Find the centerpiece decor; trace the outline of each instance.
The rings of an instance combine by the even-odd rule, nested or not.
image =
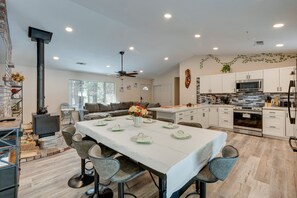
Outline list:
[[[142,122],[142,117],[143,117],[148,114],[147,108],[146,110],[144,107],[140,106],[140,104],[136,104],[136,105],[131,106],[128,111],[131,116],[132,114],[133,118],[134,126],[136,127],[140,127]]]

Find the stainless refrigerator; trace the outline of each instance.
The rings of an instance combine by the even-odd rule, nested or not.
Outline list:
[[[290,80],[289,84],[288,95],[288,111],[290,123],[294,125],[294,130],[293,137],[292,135],[289,139],[289,144],[291,148],[294,152],[297,152],[297,122],[296,118],[297,110],[297,58],[296,61],[296,65],[294,71],[291,72],[291,76],[292,74],[294,78],[293,79],[295,80]]]

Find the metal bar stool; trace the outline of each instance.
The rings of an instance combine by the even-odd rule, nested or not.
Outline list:
[[[200,198],[206,198],[206,183],[214,183],[218,181],[219,180],[223,181],[225,180],[237,161],[239,157],[239,153],[237,149],[230,145],[226,145],[222,150],[222,157],[217,157],[210,160],[208,164],[199,172],[195,179],[195,181],[196,191],[189,194],[186,197],[196,194],[200,194]],[[200,186],[200,191],[199,188],[199,184]]]
[[[101,149],[99,145],[94,145],[89,151],[89,158],[92,162],[95,169],[95,183],[99,181],[99,176],[106,180],[110,180],[110,181],[118,183],[118,197],[123,198],[125,194],[132,195],[130,196],[137,197],[131,193],[124,193],[124,184],[129,181],[137,177],[145,171],[133,161],[129,159],[129,158],[125,156],[121,156],[114,158],[106,158],[101,155]],[[101,193],[98,188],[98,184],[95,184],[95,197],[101,197]],[[112,193],[108,193],[107,197],[112,197]]]
[[[79,134],[75,134],[72,138],[74,148],[75,148],[78,154],[81,159],[81,171],[80,175],[76,175],[71,178],[68,183],[68,185],[74,188],[80,188],[86,186],[90,184],[94,181],[94,179],[93,175],[89,175],[85,173],[85,162],[87,158],[88,160],[88,150],[97,142],[95,142],[91,140],[83,140],[82,136]]]

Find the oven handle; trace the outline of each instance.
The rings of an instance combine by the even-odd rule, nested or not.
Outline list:
[[[232,111],[235,113],[242,113],[253,114],[262,115],[262,112],[261,111],[257,112],[259,111],[245,111],[237,110]]]
[[[291,80],[289,84],[288,95],[288,109],[289,119],[291,124],[295,124],[295,118],[293,118],[291,117],[291,113],[290,109],[291,105],[290,99],[291,89],[293,87],[295,87],[295,81]]]

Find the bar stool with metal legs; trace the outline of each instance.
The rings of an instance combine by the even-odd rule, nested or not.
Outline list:
[[[78,154],[81,159],[81,173],[80,175],[76,175],[71,178],[68,183],[68,185],[74,188],[78,188],[89,185],[90,184],[94,181],[94,179],[93,175],[89,175],[85,173],[85,162],[87,158],[88,160],[88,150],[97,142],[95,142],[91,140],[83,140],[82,136],[79,134],[75,134],[72,138],[74,148],[75,148]]]
[[[81,157],[82,161],[88,159],[88,150],[94,145],[96,145],[96,141],[91,139],[93,138],[87,137],[89,139],[84,139],[81,134],[75,134],[72,139],[73,140],[73,144],[79,156]],[[107,157],[113,156],[113,155],[117,154],[117,152],[103,145],[99,143],[99,145],[101,145],[102,149],[102,156]],[[92,188],[88,190],[82,197],[89,197],[93,195],[94,193],[94,189]],[[82,175],[84,175],[83,178],[91,176],[85,174],[83,167],[82,168]],[[92,175],[92,181],[89,181],[88,184],[92,183],[94,181],[94,177]],[[99,188],[99,180],[96,186],[95,184],[95,188]],[[108,188],[105,188],[104,192],[106,193],[108,192]],[[110,189],[109,191],[112,193],[112,192]]]
[[[124,193],[124,184],[129,181],[137,177],[145,171],[133,161],[128,158],[129,157],[123,156],[119,156],[115,158],[106,158],[101,155],[101,149],[99,145],[93,145],[89,151],[89,158],[92,162],[95,170],[95,192],[94,197],[106,197],[111,198],[113,197],[112,193],[108,193],[103,196],[98,187],[99,180],[99,176],[106,180],[111,180],[109,181],[118,183],[118,197],[123,198],[125,194],[132,195],[130,196],[137,197],[131,193]]]
[[[230,145],[226,145],[222,150],[222,157],[218,157],[214,158],[208,162],[208,163],[198,174],[195,179],[195,181],[196,191],[187,195],[186,198],[189,196],[196,194],[200,194],[200,198],[206,198],[206,183],[214,183],[218,181],[219,180],[223,181],[225,180],[237,161],[239,157],[239,153],[237,149]]]

